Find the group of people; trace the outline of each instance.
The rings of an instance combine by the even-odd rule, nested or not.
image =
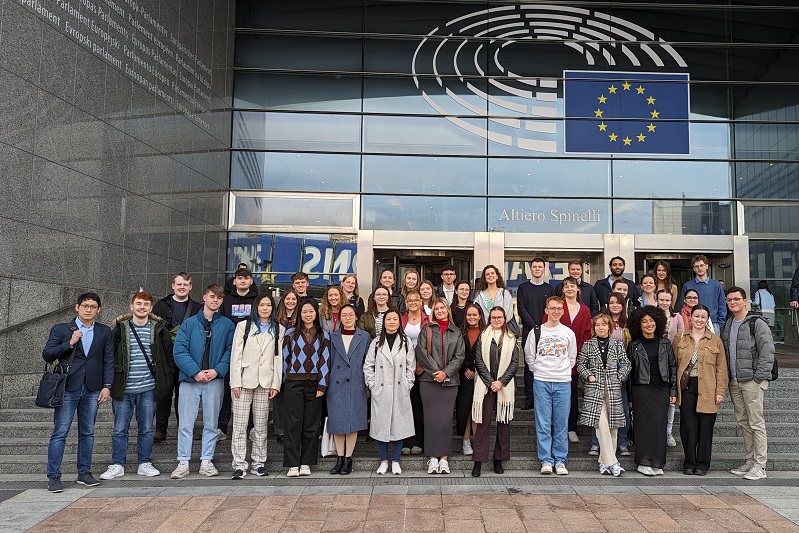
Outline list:
[[[152,445],[165,439],[174,397],[177,426],[177,465],[170,476],[176,480],[188,475],[193,439],[201,440],[200,475],[218,476],[213,460],[217,441],[226,438],[231,420],[232,479],[267,475],[267,422],[271,402],[275,434],[283,444],[283,464],[289,477],[308,476],[317,461],[322,423],[334,440],[337,458],[331,474],[351,474],[358,433],[366,429],[378,445],[378,474],[401,474],[401,455],[427,455],[428,473],[449,474],[453,411],[464,454],[473,456],[472,476],[479,476],[489,457],[492,422],[497,422],[492,468],[499,474],[510,457],[510,436],[515,404],[515,378],[520,364],[524,365],[525,409],[535,409],[537,451],[542,474],[567,474],[569,441],[578,441],[577,424],[592,427],[591,455],[598,455],[599,472],[618,476],[624,472],[615,454],[628,455],[629,427],[635,427],[635,463],[644,475],[662,475],[676,403],[681,406],[680,436],[685,450],[684,473],[702,475],[710,468],[714,418],[728,386],[747,449],[747,462],[733,471],[753,480],[765,477],[766,437],[762,406],[774,359],[774,345],[767,323],[746,311],[746,291],[736,286],[726,291],[707,275],[708,259],[699,255],[692,262],[696,276],[680,290],[681,311],[675,313],[678,291],[665,260],[641,279],[641,290],[624,276],[624,258],[616,257],[609,263],[611,274],[592,286],[582,280],[582,263],[572,261],[568,277],[556,286],[544,281],[545,261],[537,257],[530,262],[531,279],[521,284],[517,292],[518,324],[511,295],[498,268],[488,264],[474,285],[456,279],[454,267],[444,268],[439,287],[409,269],[397,288],[393,271],[381,271],[377,286],[363,303],[356,275],[343,276],[340,285],[328,287],[319,302],[308,294],[308,275],[299,271],[278,304],[269,293],[258,294],[251,272],[242,264],[224,288],[214,283],[205,288],[201,303],[190,299],[191,276],[183,271],[172,278],[173,293],[157,301],[145,290],[131,297],[130,313],[116,318],[110,328],[95,321],[101,305],[99,295],[87,292],[78,298],[75,321],[53,327],[43,353],[45,361],[72,361],[63,406],[56,408],[47,466],[50,492],[63,491],[60,468],[67,432],[78,413],[78,484],[97,485],[90,468],[97,406],[111,400],[114,414],[112,463],[99,478],[110,479],[124,475],[129,429],[134,412],[137,420],[138,475],[160,475],[151,462]],[[584,386],[582,411],[577,408],[578,382]],[[202,405],[202,432],[193,432]],[[246,461],[247,439],[251,440],[251,462]]]

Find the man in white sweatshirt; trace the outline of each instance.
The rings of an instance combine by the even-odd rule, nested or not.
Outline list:
[[[559,322],[564,310],[565,302],[561,297],[553,296],[546,300],[546,321],[541,327],[541,333],[537,346],[534,335],[529,335],[524,349],[526,365],[534,374],[534,402],[538,456],[542,474],[552,474],[554,464],[554,473],[561,475],[568,475],[566,467],[568,448],[568,417],[570,409],[571,391],[571,369],[576,364],[577,352],[575,334],[567,327]]]

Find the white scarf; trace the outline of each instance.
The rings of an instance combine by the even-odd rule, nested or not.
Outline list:
[[[515,382],[512,378],[509,383],[501,388],[497,394],[496,422],[508,423],[513,419],[515,390]],[[483,403],[485,395],[489,390],[479,375],[475,375],[474,393],[472,407],[472,418],[477,424],[482,423]],[[497,377],[502,376],[509,366],[516,343],[514,335],[505,335],[502,341]],[[490,325],[481,335],[478,340],[481,344],[481,356],[486,368],[490,370],[490,358],[491,344],[494,337]]]

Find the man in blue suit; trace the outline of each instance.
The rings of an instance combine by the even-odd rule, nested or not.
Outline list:
[[[54,428],[49,442],[47,472],[49,492],[62,492],[61,470],[66,438],[76,412],[78,417],[77,483],[87,486],[94,486],[100,483],[91,475],[92,455],[94,440],[94,427],[99,406],[109,401],[114,375],[114,346],[109,326],[95,322],[101,306],[100,298],[97,294],[90,292],[79,295],[75,309],[78,315],[74,321],[53,326],[43,352],[44,361],[52,362],[57,359],[65,366],[73,358],[66,382],[63,405],[54,410]]]

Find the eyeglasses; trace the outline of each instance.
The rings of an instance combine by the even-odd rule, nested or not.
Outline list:
[[[99,306],[91,304],[81,304],[78,306],[82,309],[89,310],[95,310],[99,309]]]
[[[490,320],[505,320],[505,318],[501,316],[494,316],[490,317]]]
[[[685,296],[684,299],[687,300],[698,300],[698,297],[696,296]]]
[[[733,303],[744,300],[744,298],[738,297],[734,297],[732,298],[728,298],[725,300],[729,303]]]
[[[565,308],[561,307],[547,307],[546,310],[550,312],[563,312]]]

